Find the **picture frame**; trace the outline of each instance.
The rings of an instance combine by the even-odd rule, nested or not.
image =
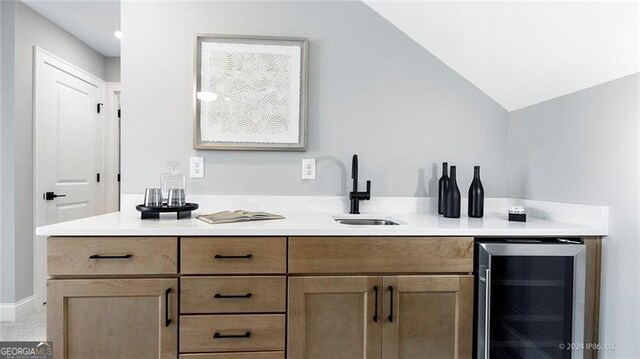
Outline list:
[[[202,150],[304,151],[307,147],[307,94],[308,72],[308,40],[304,38],[260,36],[206,34],[197,34],[195,38],[193,95],[194,139],[194,148]]]

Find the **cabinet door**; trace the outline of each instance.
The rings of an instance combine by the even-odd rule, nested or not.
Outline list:
[[[435,276],[384,276],[383,281],[383,303],[384,321],[382,339],[383,359],[460,358],[471,358],[472,348],[473,300],[473,275],[450,275]]]
[[[177,279],[91,279],[85,280],[67,279],[65,280],[48,280],[48,291],[47,336],[53,343],[55,359],[84,359],[88,358],[115,359],[152,359],[177,358]]]
[[[294,277],[289,279],[288,343],[287,354],[289,359],[364,359],[381,358],[381,326],[382,322],[381,311],[381,291],[382,277],[342,276],[340,277]]]

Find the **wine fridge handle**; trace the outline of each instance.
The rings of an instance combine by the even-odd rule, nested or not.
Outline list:
[[[489,359],[490,332],[490,321],[491,315],[490,317],[491,299],[491,271],[488,267],[485,271],[485,279],[486,277],[485,286],[486,287],[485,294],[485,326],[484,330],[485,334],[484,339],[484,348],[485,352],[484,355],[484,359]]]

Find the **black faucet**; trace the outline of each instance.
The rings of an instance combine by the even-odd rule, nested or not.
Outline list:
[[[354,153],[352,160],[352,168],[353,190],[349,193],[350,205],[350,214],[360,214],[359,209],[359,200],[370,200],[371,185],[371,181],[367,179],[366,186],[366,192],[358,192],[358,156]]]

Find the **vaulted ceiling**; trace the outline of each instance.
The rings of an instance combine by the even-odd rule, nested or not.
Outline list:
[[[505,108],[511,111],[628,75],[639,71],[640,51],[639,21],[640,7],[637,2],[617,3],[571,2],[496,2],[492,3],[418,2],[382,2],[365,0],[366,4]]]
[[[364,0],[367,5],[505,108],[511,111],[628,75],[640,71],[640,5],[636,2],[613,3],[591,2],[464,2],[380,1]],[[34,0],[21,0],[26,4],[106,56],[119,56],[120,50],[119,41],[112,34],[120,28],[120,4],[118,0],[50,1]]]

